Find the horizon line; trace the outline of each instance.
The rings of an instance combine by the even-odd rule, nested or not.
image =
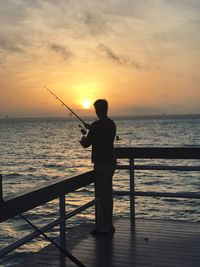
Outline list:
[[[153,115],[148,114],[142,115],[143,114],[133,115],[109,115],[108,117],[123,119],[124,118],[159,118],[178,117],[200,117],[200,113],[185,113],[183,114],[177,113],[171,114],[163,113],[161,114],[151,114]],[[73,117],[73,116],[69,118],[70,117],[64,116],[34,116],[26,117],[16,116],[11,117],[7,115],[5,116],[0,116],[0,120],[4,120],[21,119],[65,119],[63,118],[70,120],[77,120],[77,118]],[[96,116],[82,116],[82,118],[91,119],[96,118]]]

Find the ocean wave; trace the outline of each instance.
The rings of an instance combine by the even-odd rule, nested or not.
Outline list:
[[[23,175],[19,173],[11,173],[7,174],[4,174],[3,177],[7,178],[11,178],[22,177]]]
[[[175,203],[174,202],[176,203],[181,201],[177,200],[179,199],[171,198],[163,198],[162,201],[167,202]]]
[[[63,165],[54,163],[45,163],[44,162],[43,167],[50,168],[59,168],[63,167]]]
[[[123,135],[130,135],[134,133],[132,132],[123,132],[119,134]]]
[[[162,183],[159,181],[146,181],[142,183],[145,185],[157,185]]]
[[[29,167],[27,170],[27,171],[34,172],[38,169],[34,167]]]

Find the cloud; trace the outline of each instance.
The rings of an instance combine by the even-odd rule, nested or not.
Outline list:
[[[15,28],[20,22],[21,24],[26,16],[26,13],[24,5],[21,2],[17,1],[12,1],[8,0],[6,1],[0,1],[0,23],[7,26],[8,27],[13,27],[15,24]],[[4,28],[0,29],[3,30]]]
[[[185,0],[164,0],[164,2],[166,2],[170,4],[175,5],[181,6],[187,8],[194,8],[194,9],[198,8],[198,9],[200,8],[200,4],[199,0],[189,0],[191,1]]]
[[[117,63],[121,65],[131,67],[138,70],[148,70],[149,68],[146,64],[146,66],[136,61],[133,61],[131,58],[119,55],[114,52],[107,46],[103,44],[99,44],[98,48],[105,53],[108,58]]]
[[[60,55],[65,60],[67,60],[73,55],[71,51],[68,50],[65,46],[57,44],[53,43],[55,44],[52,44],[49,46],[51,50]]]
[[[108,57],[109,58],[116,62],[120,64],[125,64],[126,62],[126,60],[122,57],[119,56],[115,53],[107,46],[103,44],[99,44],[98,48],[104,52],[105,52],[105,53]]]
[[[94,13],[86,11],[87,12],[83,12],[80,19],[86,26],[90,34],[95,35],[100,35],[108,32],[107,22],[105,18],[104,18],[102,14],[96,12]]]
[[[8,39],[1,37],[0,38],[0,49],[4,50],[9,52],[20,53],[24,50],[12,41]]]

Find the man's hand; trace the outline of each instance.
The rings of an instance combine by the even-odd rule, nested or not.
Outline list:
[[[90,128],[90,124],[86,123],[84,123],[84,127],[89,130]]]
[[[84,146],[85,148],[84,143],[84,142],[86,138],[85,136],[82,136],[81,140],[79,141],[83,148]]]
[[[80,142],[84,141],[86,138],[87,137],[83,136],[82,137]]]

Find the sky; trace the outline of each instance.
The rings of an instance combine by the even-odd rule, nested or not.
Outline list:
[[[135,115],[182,114],[200,113],[200,48],[200,0],[194,0],[69,0],[0,0],[0,118],[7,116],[12,117],[40,117],[63,116],[69,113],[44,87],[46,86],[51,90],[76,112],[81,116],[94,115],[94,111],[92,106],[88,109],[84,108],[85,101],[92,103],[99,98],[107,99],[109,103],[109,115]]]

